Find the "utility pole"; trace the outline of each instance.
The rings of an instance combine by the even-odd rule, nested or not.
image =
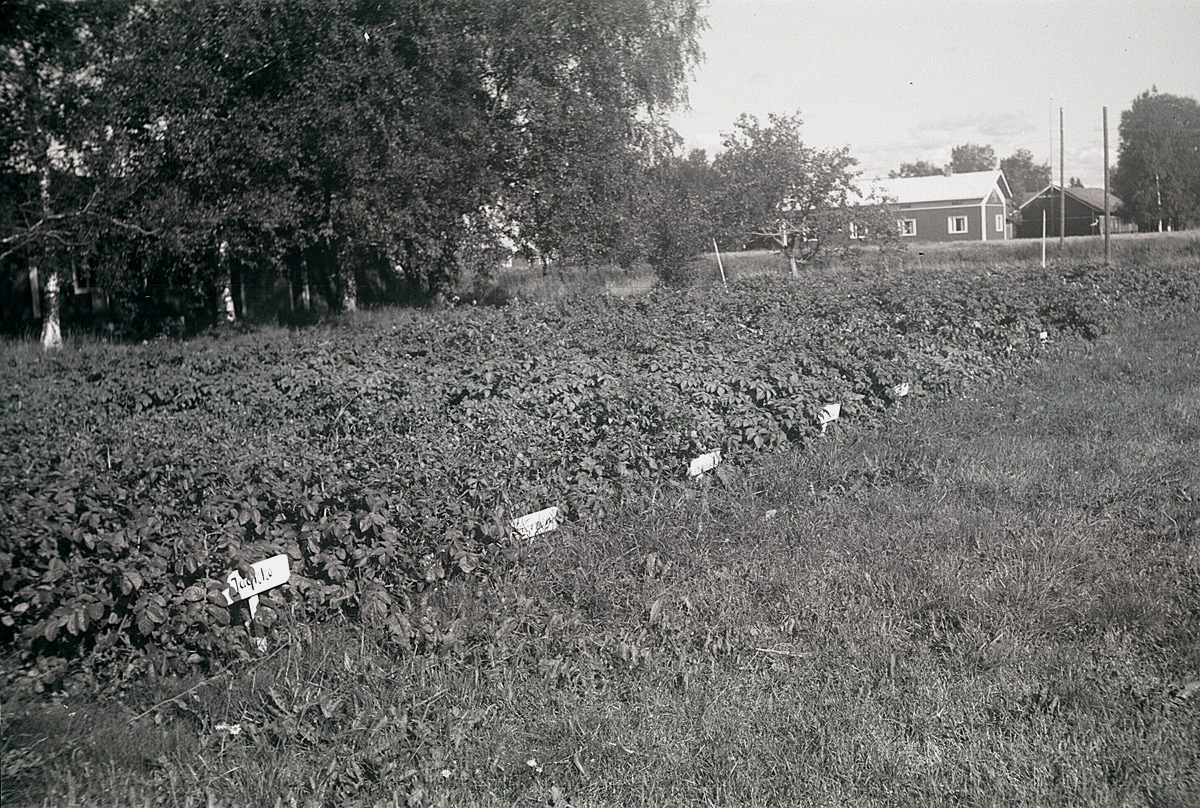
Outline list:
[[[1060,107],[1060,186],[1059,190],[1060,198],[1060,203],[1059,244],[1061,250],[1065,243],[1065,156],[1063,107]]]
[[[1048,211],[1053,202],[1054,135],[1053,130],[1053,95],[1048,97],[1048,123],[1047,130],[1049,138],[1049,153],[1048,161],[1050,169],[1050,184],[1051,196],[1042,208],[1043,216],[1042,240],[1043,256],[1043,268],[1045,264],[1045,253],[1047,232],[1047,219]]]
[[[1110,264],[1110,215],[1109,192],[1109,143],[1107,106],[1103,108],[1103,126],[1104,166],[1103,170],[1104,188],[1104,261],[1106,267]]]

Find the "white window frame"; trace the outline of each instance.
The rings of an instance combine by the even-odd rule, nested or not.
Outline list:
[[[897,226],[900,237],[915,237],[917,234],[917,220],[914,218],[906,218],[904,219],[897,219]]]
[[[969,217],[965,215],[948,216],[948,233],[953,234],[965,234],[969,232]],[[962,229],[957,229],[956,224],[960,220],[962,224]]]
[[[995,214],[995,231],[999,233],[1003,233],[1005,229],[1005,223],[1003,214]]]
[[[850,238],[853,240],[860,240],[865,238],[867,234],[865,227],[861,227],[857,222],[850,222]]]

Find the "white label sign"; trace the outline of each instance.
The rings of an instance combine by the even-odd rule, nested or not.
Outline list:
[[[721,461],[721,450],[718,449],[695,458],[689,465],[688,474],[689,477],[697,477],[706,472],[715,468]]]
[[[224,594],[228,605],[251,598],[251,614],[257,604],[257,594],[286,583],[290,576],[290,563],[286,554],[281,554],[252,564],[250,568],[251,576],[248,580],[235,571],[226,577],[227,587]]]
[[[512,520],[512,526],[518,537],[525,539],[531,538],[544,533],[558,529],[558,516],[559,510],[556,505]]]
[[[818,414],[818,420],[824,433],[828,424],[840,418],[841,402],[835,403],[826,404]]]
[[[911,391],[910,384],[906,382],[899,384],[892,388],[892,392],[895,397],[903,397],[908,395]]]

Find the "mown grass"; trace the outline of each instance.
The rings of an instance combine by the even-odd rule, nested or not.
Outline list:
[[[7,688],[3,713],[4,805],[855,805],[1114,805],[1189,806],[1200,798],[1200,375],[1200,322],[1143,317],[1089,345],[1070,345],[1020,379],[947,405],[900,407],[885,428],[869,435],[833,429],[810,453],[785,452],[692,485],[667,485],[623,506],[604,524],[577,523],[515,549],[503,573],[488,580],[455,581],[423,600],[420,617],[442,637],[440,656],[405,656],[357,625],[285,623],[268,657],[209,679],[152,681],[101,696],[82,690],[48,702]]]

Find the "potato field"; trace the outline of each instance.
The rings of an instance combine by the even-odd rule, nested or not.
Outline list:
[[[135,345],[90,343],[49,356],[12,344],[0,353],[0,638],[39,691],[82,671],[106,681],[156,672],[205,671],[252,650],[240,605],[228,606],[221,595],[228,572],[281,552],[290,559],[290,583],[265,594],[255,623],[269,646],[279,624],[341,615],[383,629],[400,650],[445,650],[472,640],[421,615],[420,603],[449,579],[485,581],[513,552],[513,518],[554,505],[565,520],[601,520],[616,502],[713,484],[711,478],[766,453],[823,440],[831,431],[868,429],[912,399],[945,399],[1035,362],[1062,342],[1091,339],[1134,310],[1193,311],[1200,300],[1200,273],[1172,262],[1108,268],[1086,264],[1024,270],[814,272],[796,283],[761,276],[721,287],[486,308],[463,306],[437,312],[375,312],[307,329],[225,330],[184,342],[161,340]],[[700,479],[687,478],[690,460],[720,448],[725,463]],[[840,419],[824,426],[819,413],[828,403],[840,404]]]

